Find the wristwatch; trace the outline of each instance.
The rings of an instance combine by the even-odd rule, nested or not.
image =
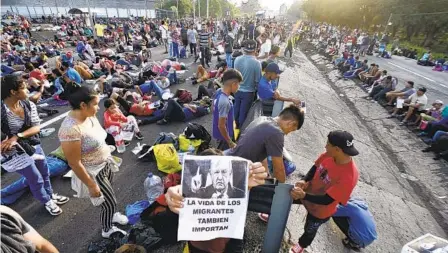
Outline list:
[[[23,133],[19,133],[18,132],[17,137],[22,138],[24,138],[24,134]]]

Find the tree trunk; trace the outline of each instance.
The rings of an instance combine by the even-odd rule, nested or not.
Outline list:
[[[432,26],[427,32],[425,36],[425,38],[422,44],[423,47],[428,47],[432,45],[434,39],[437,32],[440,28],[436,26]]]
[[[413,25],[407,25],[406,28],[406,41],[410,41],[413,35],[415,30],[415,26]]]
[[[398,30],[398,27],[400,26],[392,26],[392,31],[391,38],[394,38],[395,37]]]

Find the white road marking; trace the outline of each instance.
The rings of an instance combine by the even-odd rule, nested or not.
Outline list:
[[[58,116],[47,121],[40,124],[40,127],[43,128],[44,128],[58,121],[67,116],[70,111],[68,111],[60,115],[58,115]]]
[[[406,68],[400,66],[396,64],[389,62],[387,63],[390,64],[396,67],[406,71],[423,78],[434,83],[443,87],[448,88],[448,86],[443,84],[438,83],[434,80],[425,76],[421,75],[410,70]]]

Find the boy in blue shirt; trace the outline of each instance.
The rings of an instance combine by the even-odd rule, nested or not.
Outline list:
[[[258,95],[261,101],[265,104],[273,103],[274,109],[273,107],[272,115],[270,115],[274,117],[279,115],[278,114],[283,108],[283,103],[286,101],[294,103],[296,105],[300,105],[300,99],[289,98],[281,96],[278,90],[278,81],[279,75],[283,72],[279,68],[278,64],[272,62],[267,65],[265,69],[264,68],[265,74],[261,78],[258,85]]]

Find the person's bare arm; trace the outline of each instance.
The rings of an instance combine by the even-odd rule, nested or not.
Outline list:
[[[40,235],[38,232],[33,229],[23,235],[24,239],[25,239],[31,242],[36,246],[36,250],[41,253],[59,253],[58,249],[51,243]]]
[[[278,91],[277,89],[274,94],[274,99],[277,100],[281,101],[290,102],[294,103],[296,105],[300,104],[300,100],[299,99],[289,98],[281,96],[281,95]]]
[[[219,120],[218,124],[218,128],[225,141],[232,147],[232,145],[231,145],[233,142],[230,137],[228,133],[228,130],[226,124],[227,120],[228,119],[224,117],[220,117]]]
[[[286,175],[284,166],[283,157],[281,156],[279,157],[272,157],[273,170],[274,178],[276,178],[279,182],[284,183],[286,180]]]

